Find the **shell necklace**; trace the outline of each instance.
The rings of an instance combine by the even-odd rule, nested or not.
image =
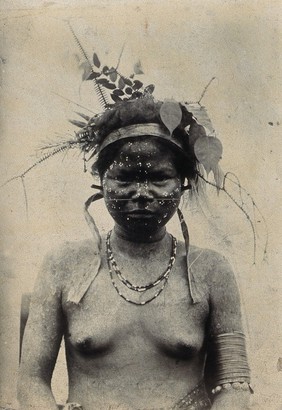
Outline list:
[[[177,244],[177,239],[171,235],[172,241],[172,249],[170,258],[168,266],[166,270],[154,281],[142,286],[135,285],[125,278],[118,267],[117,263],[114,258],[110,242],[111,232],[113,231],[109,231],[106,239],[107,259],[111,281],[115,289],[121,298],[122,297],[125,301],[137,305],[144,305],[150,302],[160,295],[167,283],[170,274],[174,264],[176,258]],[[146,300],[141,302],[137,302],[131,299],[130,299],[120,292],[114,279],[114,273],[120,282],[132,291],[138,292],[140,293],[145,292],[161,284],[161,286],[155,294],[151,297]]]

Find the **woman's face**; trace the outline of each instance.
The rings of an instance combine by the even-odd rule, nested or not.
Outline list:
[[[175,165],[175,154],[168,147],[157,140],[149,138],[126,143],[118,152],[112,163],[103,176],[102,183],[105,202],[108,210],[116,223],[124,229],[133,232],[142,232],[150,234],[156,232],[160,229],[168,222],[175,212],[179,204],[181,196],[181,179]]]

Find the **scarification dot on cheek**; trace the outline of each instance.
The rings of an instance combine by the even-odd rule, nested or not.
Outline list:
[[[135,143],[128,143],[118,152],[114,160],[104,174],[102,183],[106,205],[115,221],[126,226],[138,226],[138,230],[142,224],[142,229],[146,228],[154,229],[165,224],[174,213],[180,198],[180,192],[181,182],[175,169],[175,165],[170,155],[165,152],[154,142],[150,141]],[[137,207],[154,212],[154,216],[143,220],[133,217],[127,213]]]

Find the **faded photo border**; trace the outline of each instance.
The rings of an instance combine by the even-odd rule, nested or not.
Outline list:
[[[281,112],[281,57],[282,51],[281,20],[282,6],[280,1],[168,0],[142,1],[120,0],[96,1],[71,0],[55,1],[16,1],[0,0],[0,28],[1,32],[0,77],[1,118],[0,131],[0,185],[15,175],[20,174],[39,159],[38,146],[74,134],[74,127],[67,120],[76,117],[75,112],[100,112],[99,104],[91,85],[82,82],[81,58],[68,26],[69,21],[90,56],[95,50],[108,65],[116,62],[125,43],[120,69],[128,74],[135,63],[141,60],[145,83],[156,85],[155,96],[160,99],[173,98],[179,101],[197,101],[210,78],[215,77],[203,100],[217,134],[225,147],[221,167],[238,175],[241,184],[255,199],[267,223],[267,230],[262,227],[262,218],[255,216],[258,229],[256,264],[253,264],[252,235],[248,222],[236,207],[224,199],[214,197],[213,204],[215,217],[210,225],[206,215],[200,213],[187,218],[191,225],[191,240],[201,246],[216,248],[229,256],[235,269],[243,303],[254,394],[252,409],[282,410],[282,371],[281,232],[282,219]],[[30,172],[24,179],[25,191],[19,178],[0,188],[1,207],[0,334],[0,408],[17,409],[16,390],[19,349],[20,310],[22,294],[31,292],[40,264],[45,253],[67,240],[76,241],[90,236],[82,211],[84,202],[91,193],[92,176],[83,172],[83,158],[73,151],[65,156],[54,157]],[[67,378],[62,352],[52,381],[57,400],[64,403],[67,393]],[[101,203],[94,207],[100,230],[105,233],[112,224]],[[179,229],[173,220],[170,229],[177,234]],[[265,239],[268,243],[266,258],[264,254]]]

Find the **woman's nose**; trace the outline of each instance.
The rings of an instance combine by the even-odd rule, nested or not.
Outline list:
[[[153,196],[149,188],[149,185],[147,181],[143,181],[145,182],[137,182],[136,185],[134,193],[132,196],[132,200],[153,200]]]

